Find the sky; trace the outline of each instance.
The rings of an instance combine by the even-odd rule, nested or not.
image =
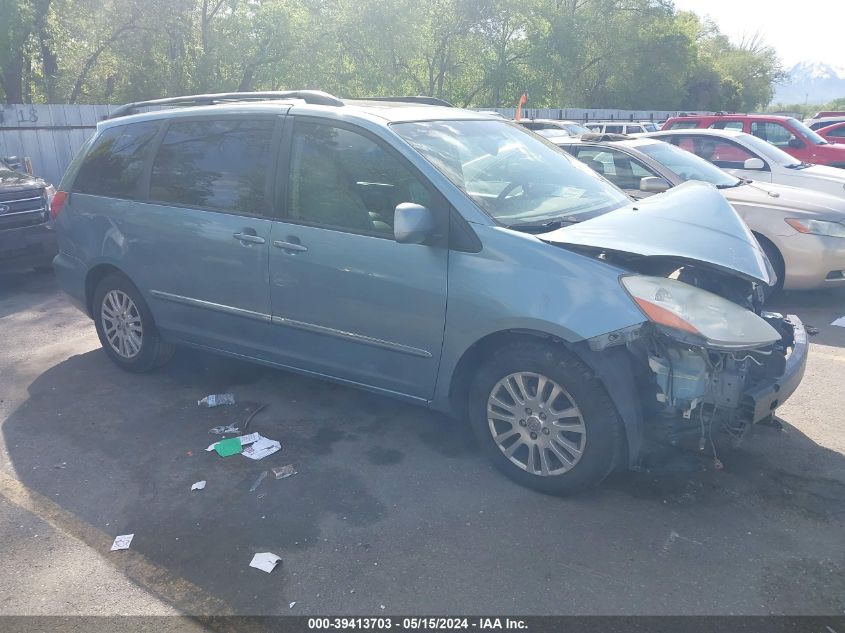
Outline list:
[[[788,3],[784,0],[674,0],[677,10],[691,10],[701,15],[709,15],[718,25],[722,32],[736,42],[744,35],[750,37],[759,31],[766,43],[776,49],[784,66],[789,67],[801,61],[820,61],[834,66],[845,67],[845,29],[845,0],[810,0]]]

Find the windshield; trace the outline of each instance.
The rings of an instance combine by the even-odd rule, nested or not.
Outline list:
[[[737,178],[720,169],[711,163],[694,154],[669,143],[656,142],[636,146],[636,149],[649,156],[685,180],[693,180],[706,182],[721,188],[735,187],[742,182]]]
[[[745,133],[743,133],[736,138],[740,141],[755,153],[761,156],[767,160],[776,164],[786,167],[796,166],[802,164],[799,160],[773,145],[755,136]]]
[[[542,223],[567,217],[580,220],[618,208],[630,202],[624,193],[558,148],[516,125],[503,121],[431,121],[395,124],[391,127],[493,218],[508,226]]]
[[[575,136],[586,134],[590,132],[587,128],[579,124],[575,123],[566,123],[561,125],[570,135]]]
[[[788,121],[791,126],[798,131],[813,144],[819,145],[828,144],[826,140],[803,123],[793,118],[789,118]]]

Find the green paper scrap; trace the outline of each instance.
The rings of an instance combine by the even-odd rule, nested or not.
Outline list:
[[[218,441],[215,446],[215,449],[219,456],[225,457],[241,453],[243,447],[240,438],[236,437],[234,438],[230,438]]]

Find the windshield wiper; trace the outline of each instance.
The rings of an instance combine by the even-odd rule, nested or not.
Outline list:
[[[548,221],[535,223],[519,223],[507,225],[510,229],[531,233],[543,233],[555,230],[560,228],[566,224],[571,224],[579,222],[578,218],[566,216],[567,217],[553,219]]]
[[[739,178],[736,183],[730,184],[720,184],[716,185],[716,188],[721,190],[722,189],[734,188],[744,184],[751,181],[746,181]]]

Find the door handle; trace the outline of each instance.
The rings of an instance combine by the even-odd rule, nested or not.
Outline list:
[[[273,242],[273,246],[287,251],[304,252],[308,250],[307,247],[299,243],[289,242],[277,240]]]
[[[245,233],[237,232],[239,233],[234,233],[233,237],[241,242],[245,242],[259,244],[265,244],[265,238],[253,234]]]

